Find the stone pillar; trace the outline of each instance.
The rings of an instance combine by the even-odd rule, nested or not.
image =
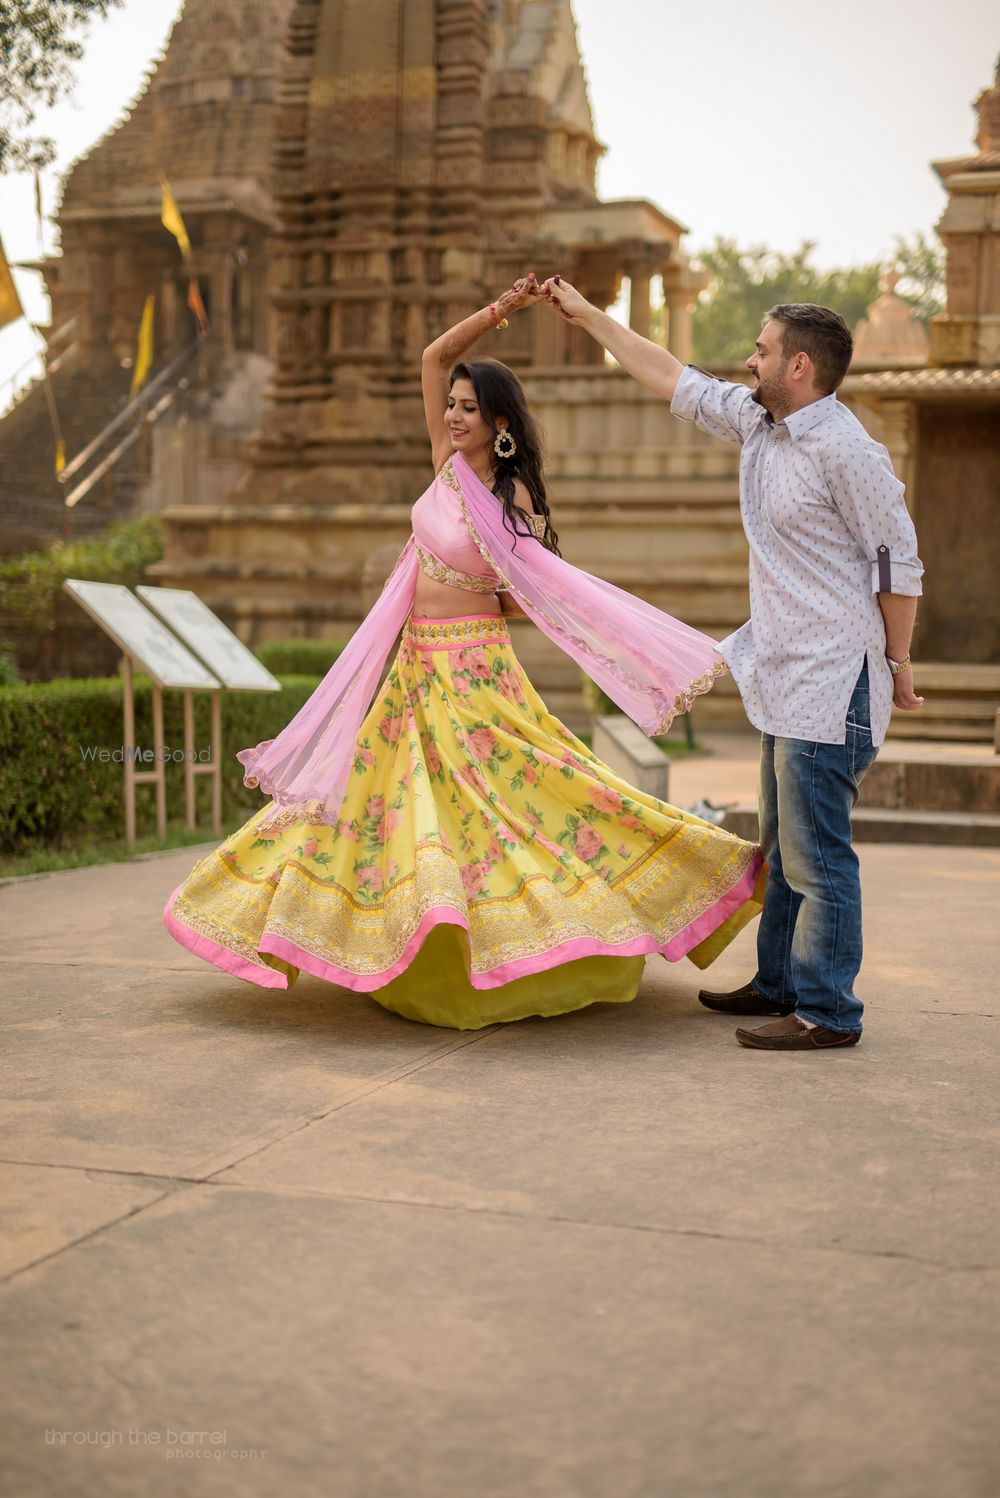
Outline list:
[[[915,403],[911,400],[888,400],[880,403],[879,414],[881,421],[881,439],[889,453],[896,476],[906,485],[906,502],[912,518],[914,518],[914,491],[916,475],[916,452],[917,420]]]
[[[630,282],[629,313],[629,327],[641,336],[649,339],[651,328],[650,288],[652,275],[659,270],[659,260],[662,250],[658,252],[651,246],[634,242],[622,244],[620,262],[623,273],[629,276]]]
[[[568,325],[562,316],[552,312],[547,308],[538,308],[530,312],[534,343],[533,363],[545,367],[558,367],[566,362],[566,330]]]
[[[666,292],[666,345],[672,354],[683,363],[690,363],[692,348],[691,317],[691,308],[695,294],[687,290],[670,287]]]
[[[629,325],[631,329],[642,337],[649,338],[651,325],[650,292],[651,277],[647,268],[634,266],[630,270]]]
[[[172,265],[162,273],[159,298],[161,335],[164,348],[172,354],[179,350],[178,299],[175,274]]]
[[[238,320],[238,326],[235,332],[235,342],[240,349],[250,350],[255,347],[256,341],[254,287],[253,272],[249,262],[241,265],[236,273],[236,285]]]
[[[108,343],[113,304],[113,246],[106,242],[94,240],[88,245],[88,253],[90,276],[90,291],[87,310],[87,341],[89,349],[100,348]]]
[[[233,267],[232,255],[228,245],[217,245],[212,253],[210,264],[211,308],[211,320],[214,331],[226,353],[232,352],[234,344],[232,321]]]
[[[699,292],[707,283],[707,277],[702,273],[693,271],[686,258],[671,261],[662,267],[666,314],[665,346],[683,363],[690,362],[692,355],[691,309]]]

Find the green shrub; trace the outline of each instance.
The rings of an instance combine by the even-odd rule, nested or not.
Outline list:
[[[584,673],[581,673],[582,681],[582,693],[587,710],[594,716],[620,715],[622,710],[603,690],[600,686]]]
[[[120,678],[60,679],[46,683],[0,686],[0,851],[17,854],[35,846],[56,846],[67,833],[94,832],[115,833],[124,829],[124,770],[121,763],[84,759],[81,747],[119,749],[123,739],[123,684]],[[282,677],[280,693],[222,692],[222,815],[224,825],[239,824],[268,798],[242,785],[243,767],[235,758],[237,751],[276,736],[317,687],[316,675]],[[136,744],[155,749],[152,728],[152,685],[146,676],[135,677]],[[164,743],[171,749],[183,749],[183,694],[164,692]],[[185,810],[183,762],[166,764],[167,817],[182,820]],[[155,785],[136,786],[137,831],[140,836],[155,829]],[[206,693],[195,693],[195,748],[204,750],[210,743],[210,699]],[[211,777],[197,776],[198,816],[206,818],[211,796]]]
[[[271,640],[252,648],[263,665],[275,675],[305,675],[324,676],[345,647],[344,642],[308,639]]]
[[[685,751],[697,747],[694,732],[693,708],[688,713],[676,716],[668,732],[673,738],[669,743],[666,735],[655,736],[653,740],[667,754],[681,752],[676,740],[683,735]],[[582,672],[582,693],[585,704],[592,717],[621,715],[622,709],[588,676]]]
[[[21,681],[21,676],[17,669],[14,646],[8,640],[0,640],[0,686],[14,685]]]
[[[163,556],[164,536],[162,518],[156,514],[114,523],[100,535],[69,542],[56,541],[47,549],[11,557],[0,562],[0,595],[5,615],[32,629],[44,631],[53,628],[56,602],[66,578],[77,577],[95,581],[116,582],[131,586],[144,581],[146,568]]]

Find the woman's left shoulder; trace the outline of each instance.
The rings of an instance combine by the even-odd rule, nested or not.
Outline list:
[[[522,479],[515,475],[513,480],[514,488],[514,503],[521,509],[532,515],[534,511],[532,499],[530,493]]]
[[[537,534],[544,529],[545,522],[544,517],[536,515],[530,493],[526,486],[520,478],[514,477],[514,504],[522,513],[528,526]]]

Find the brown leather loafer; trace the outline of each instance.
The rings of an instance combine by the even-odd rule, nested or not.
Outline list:
[[[703,990],[698,993],[699,1000],[705,1007],[714,1011],[747,1016],[754,1015],[777,1016],[793,1013],[794,1006],[781,1006],[774,1003],[758,991],[751,982],[739,989],[721,993]]]
[[[773,1023],[751,1030],[739,1028],[735,1032],[738,1042],[745,1047],[785,1051],[827,1049],[857,1045],[861,1037],[859,1032],[838,1032],[818,1027],[807,1026],[794,1014],[789,1014]]]

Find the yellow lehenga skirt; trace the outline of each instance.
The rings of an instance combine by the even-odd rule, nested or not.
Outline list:
[[[647,953],[707,966],[762,906],[764,869],[759,847],[634,788],[612,771],[548,711],[515,658],[505,620],[492,615],[448,620],[409,620],[389,674],[359,733],[352,771],[335,828],[307,803],[279,811],[271,802],[198,864],[171,895],[163,916],[169,932],[191,952],[229,973],[264,986],[286,988],[303,971],[371,996],[386,1008],[423,1023],[463,1029],[635,998]]]

